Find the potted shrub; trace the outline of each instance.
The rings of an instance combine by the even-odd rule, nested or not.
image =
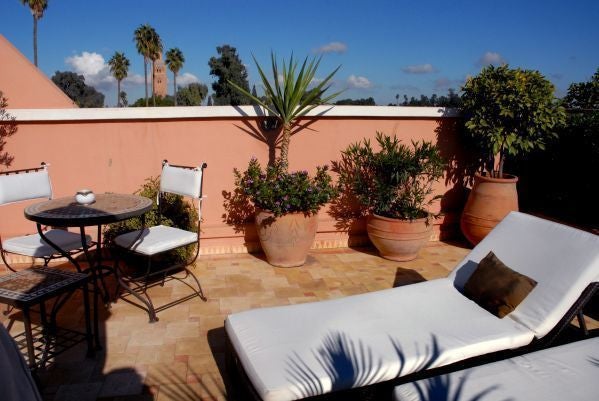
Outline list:
[[[270,264],[282,267],[300,266],[304,264],[317,229],[317,213],[321,206],[330,201],[335,194],[327,167],[317,167],[315,178],[310,178],[307,171],[295,172],[288,172],[288,154],[292,130],[297,128],[298,119],[317,106],[328,102],[339,93],[323,96],[330,86],[331,79],[339,67],[311,88],[320,60],[315,58],[310,61],[306,58],[300,68],[293,57],[279,70],[275,55],[271,53],[272,73],[270,81],[254,57],[265,93],[264,99],[256,97],[230,80],[229,83],[239,91],[267,110],[270,115],[278,120],[280,132],[280,156],[264,170],[254,157],[244,172],[234,171],[238,191],[249,197],[256,208],[255,218],[257,230],[261,245]]]
[[[517,69],[511,69],[506,65],[498,67],[490,66],[485,68],[475,77],[468,80],[462,89],[462,111],[465,123],[465,132],[475,143],[481,154],[482,170],[475,175],[472,189],[462,215],[460,225],[463,233],[474,246],[500,221],[511,211],[518,210],[518,201],[516,185],[518,177],[504,173],[505,157],[523,155],[537,148],[544,149],[546,142],[556,135],[554,130],[565,121],[565,110],[559,106],[554,97],[554,86],[537,71]]]
[[[441,196],[431,196],[433,183],[439,180],[443,175],[445,164],[437,147],[430,142],[424,141],[412,141],[411,146],[402,143],[395,135],[391,137],[379,132],[375,138],[381,149],[375,153],[368,139],[349,146],[342,154],[341,161],[337,163],[339,175],[339,185],[341,190],[352,192],[361,204],[369,213],[367,223],[367,234],[383,258],[399,261],[405,261],[415,259],[421,247],[429,240],[432,229],[431,215],[427,207]]]

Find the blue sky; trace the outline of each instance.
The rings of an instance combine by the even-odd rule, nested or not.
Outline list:
[[[187,59],[178,79],[178,84],[199,81],[210,85],[215,79],[209,75],[208,59],[216,54],[216,47],[225,44],[233,45],[248,68],[250,85],[257,83],[257,74],[251,57],[252,52],[262,64],[268,63],[271,50],[281,57],[324,55],[318,74],[321,78],[341,64],[334,83],[336,89],[347,89],[340,97],[359,98],[373,96],[378,105],[395,102],[395,94],[413,96],[447,93],[448,87],[459,89],[466,77],[477,74],[485,64],[507,62],[510,66],[538,70],[555,84],[558,95],[564,95],[570,83],[588,80],[599,66],[599,0],[414,1],[392,0],[304,0],[300,1],[240,0],[203,1],[197,0],[101,0],[49,0],[49,6],[39,24],[39,67],[50,77],[58,70],[82,73],[88,82],[107,95],[106,104],[115,105],[116,83],[110,77],[105,64],[115,51],[122,51],[131,60],[130,75],[124,87],[131,102],[143,95],[143,59],[137,53],[132,39],[134,29],[147,22],[160,34],[166,49],[179,46]],[[32,60],[32,14],[19,0],[0,0],[0,33]]]

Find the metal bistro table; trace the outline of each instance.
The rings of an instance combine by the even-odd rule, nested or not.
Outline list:
[[[85,205],[77,203],[74,196],[54,199],[34,204],[27,207],[24,212],[26,218],[37,223],[37,230],[41,237],[74,265],[78,272],[88,272],[91,276],[91,280],[93,284],[94,301],[93,312],[93,331],[96,344],[96,348],[100,349],[98,325],[98,276],[101,280],[102,236],[102,225],[126,220],[133,217],[142,216],[152,208],[153,202],[148,198],[136,195],[109,193],[95,195],[95,202]],[[89,267],[85,271],[73,257],[46,238],[41,225],[57,227],[79,227],[84,251]],[[91,257],[89,249],[93,245],[86,242],[85,228],[90,226],[97,226],[97,237],[95,257]]]

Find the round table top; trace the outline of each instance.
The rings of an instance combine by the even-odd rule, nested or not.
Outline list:
[[[153,204],[152,200],[142,196],[127,194],[107,193],[103,194],[95,194],[95,202],[87,205],[77,203],[74,196],[59,198],[33,204],[25,208],[24,213],[26,218],[41,224],[62,227],[74,227],[98,225],[112,223],[142,215],[151,209]]]

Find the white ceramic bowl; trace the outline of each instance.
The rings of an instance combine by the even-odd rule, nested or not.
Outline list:
[[[95,201],[95,197],[94,192],[88,189],[83,189],[76,192],[75,198],[77,202],[77,203],[85,205],[93,203]]]

